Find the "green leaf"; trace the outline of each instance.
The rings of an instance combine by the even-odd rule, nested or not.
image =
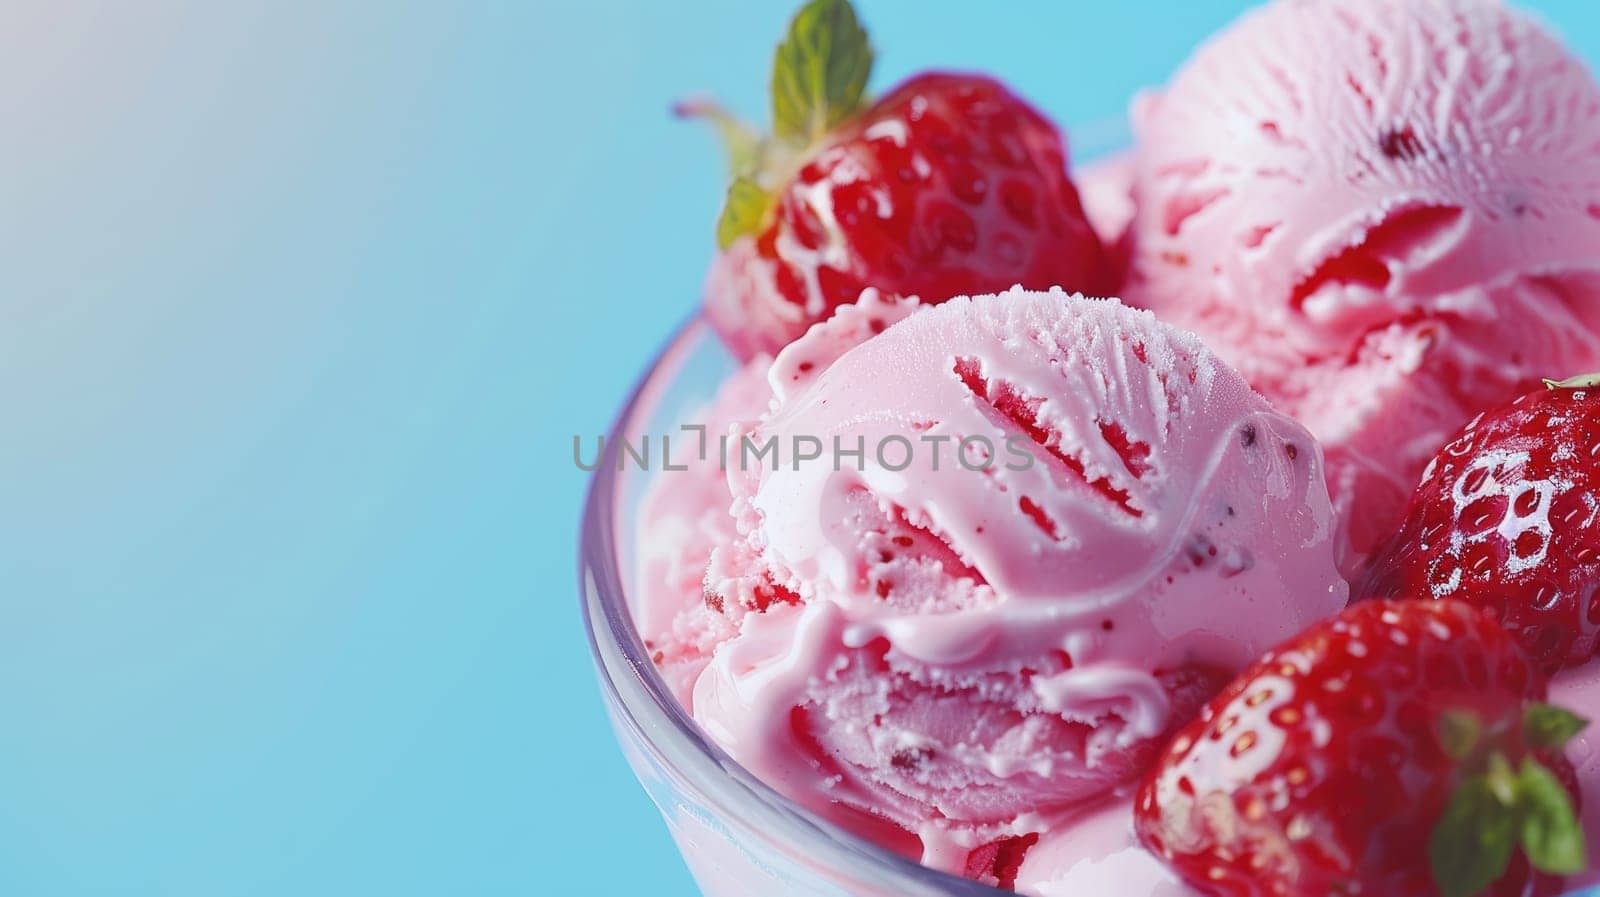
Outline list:
[[[1482,725],[1477,715],[1468,711],[1449,710],[1442,713],[1438,725],[1440,741],[1447,754],[1458,761],[1470,755],[1477,746],[1482,735]]]
[[[1547,749],[1560,749],[1587,726],[1589,721],[1564,708],[1536,702],[1525,709],[1523,720],[1524,739],[1533,747]]]
[[[1586,868],[1585,840],[1566,787],[1545,767],[1529,757],[1522,762],[1519,778],[1519,785],[1522,847],[1532,865],[1539,870],[1556,875],[1576,874]]]
[[[1516,838],[1515,817],[1492,790],[1487,776],[1479,775],[1467,779],[1460,784],[1432,833],[1429,842],[1429,859],[1436,886],[1444,897],[1473,897],[1502,875],[1509,864]]]
[[[717,227],[717,236],[719,247],[725,250],[741,236],[757,232],[761,227],[771,201],[771,196],[750,178],[738,177],[730,185],[726,200]]]
[[[810,145],[857,110],[861,104],[873,61],[873,52],[848,0],[810,0],[795,14],[786,37],[776,50],[771,81],[774,132],[780,139]]]

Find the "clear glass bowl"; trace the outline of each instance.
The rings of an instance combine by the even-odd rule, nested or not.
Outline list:
[[[634,568],[635,509],[652,474],[630,464],[618,472],[615,455],[618,438],[677,432],[677,427],[708,402],[734,363],[704,323],[697,319],[682,328],[643,377],[607,438],[601,467],[595,472],[585,511],[580,552],[580,582],[585,619],[608,713],[629,763],[661,813],[705,897],[1004,897],[1006,892],[929,869],[880,848],[816,818],[759,781],[701,735],[655,669],[634,626],[629,601]],[[1568,897],[1600,897],[1600,888],[1575,892]]]
[[[619,473],[614,454],[619,438],[672,432],[709,399],[733,363],[706,325],[697,319],[682,328],[643,377],[608,436],[601,467],[595,472],[585,511],[580,548],[580,581],[585,619],[608,713],[629,763],[661,813],[705,897],[1001,897],[1005,892],[929,869],[884,850],[815,817],[754,778],[699,732],[655,669],[633,624],[629,599],[634,567],[634,511],[651,475],[631,462]]]

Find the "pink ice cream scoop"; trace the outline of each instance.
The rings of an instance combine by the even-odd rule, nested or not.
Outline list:
[[[1203,338],[1279,408],[1302,420],[1324,444],[1332,495],[1349,531],[1351,565],[1391,528],[1428,458],[1478,410],[1517,395],[1542,376],[1561,377],[1600,367],[1600,88],[1578,60],[1532,20],[1490,0],[1279,0],[1246,17],[1201,48],[1165,91],[1136,109],[1138,215],[1134,223],[1129,298]]]
[[[740,763],[800,803],[933,865],[1009,887],[1028,845],[1071,816],[1080,802],[1127,784],[1165,735],[1230,675],[1273,643],[1343,605],[1346,591],[1333,562],[1334,523],[1316,442],[1302,426],[1272,409],[1196,339],[1116,302],[1018,290],[919,310],[848,351],[805,338],[784,349],[773,368],[774,408],[740,445],[776,453],[729,463],[738,538],[713,553],[705,600],[734,633],[714,648],[691,696],[693,717]],[[884,318],[853,311],[872,330]]]

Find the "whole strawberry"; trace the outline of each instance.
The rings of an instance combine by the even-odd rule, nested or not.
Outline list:
[[[1134,807],[1139,839],[1201,892],[1230,897],[1326,897],[1333,894],[1408,897],[1525,893],[1554,885],[1558,878],[1535,878],[1535,869],[1558,877],[1584,868],[1584,844],[1564,778],[1571,770],[1545,765],[1535,755],[1555,757],[1550,764],[1565,767],[1558,750],[1584,723],[1567,712],[1540,703],[1546,686],[1514,641],[1486,612],[1459,601],[1362,602],[1315,626],[1265,655],[1225,689],[1177,735],[1142,786]]]
[[[968,74],[930,73],[916,75],[868,106],[863,93],[874,56],[848,0],[812,0],[799,11],[776,55],[772,79],[774,136],[761,140],[707,104],[684,109],[712,117],[721,126],[733,156],[734,176],[718,228],[719,252],[707,281],[706,314],[737,355],[776,351],[870,286],[889,294],[917,295],[930,305],[958,295],[1001,291],[1015,285],[1103,293],[1112,288],[1103,249],[1085,217],[1077,191],[1067,176],[1065,150],[1056,127],[994,79]]]
[[[1543,388],[1483,414],[1468,425],[1431,462],[1412,497],[1402,527],[1373,560],[1357,596],[1400,598],[1454,598],[1489,609],[1546,675],[1583,663],[1600,652],[1600,392],[1593,388],[1595,378],[1580,378]]]

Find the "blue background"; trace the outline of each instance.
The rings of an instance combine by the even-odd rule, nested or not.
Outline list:
[[[604,724],[576,609],[574,534],[585,477],[571,465],[571,436],[601,432],[641,365],[695,302],[722,187],[718,151],[708,134],[667,117],[670,100],[705,89],[760,118],[768,56],[790,12],[789,3],[630,3],[148,2],[144,4],[11,0],[0,16],[0,598],[0,894],[692,894],[692,887],[654,811],[633,782]],[[991,68],[1066,124],[1115,122],[1134,88],[1160,82],[1197,41],[1241,8],[1234,2],[973,5],[862,0],[880,55],[878,87],[927,65]],[[1590,59],[1600,58],[1600,15],[1577,0],[1538,4]]]

